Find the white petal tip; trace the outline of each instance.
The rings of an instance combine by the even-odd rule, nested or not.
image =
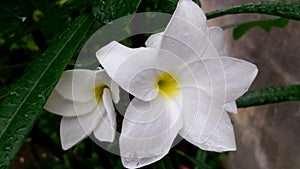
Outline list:
[[[101,63],[101,59],[102,61],[104,56],[105,57],[115,45],[118,45],[119,43],[115,41],[113,41],[111,42],[105,46],[101,48],[96,52],[96,56],[99,62]]]
[[[66,151],[67,150],[74,146],[76,144],[64,144],[62,141],[61,145],[62,143],[61,147],[62,145],[62,149]]]
[[[201,147],[201,149],[208,151],[218,152],[220,153],[230,151],[236,151],[236,145],[228,146],[230,147],[226,146],[220,146],[212,145],[214,146],[210,145],[202,144]]]
[[[124,167],[127,168],[140,168],[153,163],[158,161],[164,157],[168,152],[164,153],[162,153],[162,154],[151,157],[135,158],[130,158],[122,156],[121,160]]]
[[[227,112],[237,114],[238,113],[237,108],[237,106],[234,100],[233,102],[227,103],[225,105],[225,109]]]
[[[104,142],[108,142],[112,143],[114,141],[115,137],[115,135],[113,134],[109,136],[106,135],[106,136],[101,135],[103,136],[95,135],[95,133],[93,133],[93,137],[99,141]]]

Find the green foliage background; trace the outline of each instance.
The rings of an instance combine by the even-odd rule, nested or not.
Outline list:
[[[59,136],[58,136],[60,117],[47,112],[42,108],[52,90],[55,86],[62,72],[67,68],[73,68],[72,63],[76,58],[80,49],[89,36],[106,23],[123,16],[137,12],[161,12],[173,14],[178,0],[89,0],[85,1],[77,0],[12,0],[0,2],[0,103],[0,169],[13,168],[122,168],[120,158],[101,149],[87,139],[75,147],[68,151],[63,152],[60,147]],[[219,11],[215,11],[207,14],[208,19],[230,14],[245,13],[260,13],[278,16],[282,18],[265,21],[256,21],[235,26],[234,37],[238,38],[253,27],[257,26],[269,31],[273,26],[284,27],[289,19],[300,20],[300,3],[276,1],[274,2],[264,2],[253,4],[247,4]],[[221,167],[220,160],[227,154],[220,154],[202,151],[184,141],[171,150],[168,156],[147,168],[178,168],[183,165],[193,168],[216,169]],[[300,99],[300,85],[296,85],[262,89],[247,93],[237,101],[239,107],[244,107]]]

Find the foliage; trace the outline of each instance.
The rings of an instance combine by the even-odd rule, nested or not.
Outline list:
[[[237,6],[227,9],[214,11],[206,14],[207,18],[209,19],[222,16],[231,14],[252,13],[266,14],[270,15],[279,16],[285,18],[297,20],[300,20],[300,11],[299,13],[300,6],[300,2],[290,2],[280,1],[276,1],[274,2],[267,2],[251,3],[243,5]]]
[[[234,39],[238,39],[241,37],[248,31],[252,28],[256,27],[260,27],[261,28],[267,32],[271,32],[270,31],[272,27],[277,27],[281,28],[285,27],[288,23],[288,19],[282,18],[277,18],[273,19],[267,20],[254,21],[240,24],[236,26],[235,27],[233,30],[233,35]]]
[[[242,97],[237,100],[237,103],[238,107],[244,107],[260,105],[271,103],[275,103],[285,101],[293,101],[300,100],[300,85],[288,85],[290,86],[274,87],[270,87],[248,92],[243,95]]]
[[[122,168],[119,157],[106,152],[87,139],[71,150],[64,152],[60,149],[58,131],[60,117],[45,112],[42,107],[56,84],[64,69],[73,67],[71,62],[72,58],[76,58],[81,46],[89,36],[102,25],[120,17],[137,12],[154,11],[163,12],[171,14],[175,9],[178,0],[142,0],[91,0],[87,1],[73,0],[33,0],[27,1],[11,0],[0,3],[0,96],[0,169],[9,168],[23,144],[30,147],[30,152],[34,154],[45,153],[46,155],[35,155],[31,163],[26,163],[28,168],[113,168]],[[236,27],[234,37],[238,38],[251,28],[259,26],[268,32],[273,27],[283,27],[287,24],[287,20],[282,18],[300,20],[300,2],[285,2],[279,1],[277,2],[263,2],[238,6],[228,9],[207,13],[207,18],[213,18],[229,14],[248,13],[260,13],[283,17],[278,19],[263,21],[257,21],[243,24]],[[183,151],[180,147],[176,147],[176,151],[150,167],[155,168],[178,168],[180,162],[184,163],[195,168],[203,168],[212,169],[220,167],[220,154],[213,154],[199,150],[192,153]],[[300,90],[299,85],[286,86],[262,89],[248,92],[237,101],[238,106],[242,107],[294,100],[300,100]]]
[[[18,151],[25,137],[31,129],[41,110],[43,105],[55,86],[61,74],[73,55],[84,40],[84,38],[93,22],[91,17],[88,15],[82,15],[75,20],[73,24],[60,35],[57,39],[53,41],[51,46],[26,69],[23,76],[9,89],[9,94],[3,102],[1,107],[0,112],[6,112],[0,114],[0,139],[1,143],[0,148],[1,153],[0,160],[6,162],[0,163],[1,168],[10,162]]]

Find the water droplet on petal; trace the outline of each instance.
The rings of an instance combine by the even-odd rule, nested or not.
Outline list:
[[[128,158],[132,158],[133,156],[133,154],[131,153],[127,153],[126,157]]]
[[[189,36],[189,34],[190,36],[189,31],[186,31],[184,34],[184,36]]]

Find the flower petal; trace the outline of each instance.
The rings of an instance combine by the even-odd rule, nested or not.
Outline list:
[[[98,123],[103,114],[104,110],[104,106],[99,106],[92,111],[92,112],[85,115],[78,116],[74,117],[63,117],[61,121],[60,128],[60,135],[62,146],[63,149],[66,150],[70,148],[79,142],[87,136],[91,134],[91,133]]]
[[[253,64],[249,62],[242,60],[234,58],[226,57],[221,57],[222,64],[225,75],[226,81],[226,102],[232,102],[234,101],[244,94],[248,89],[252,83],[256,76],[258,71],[257,67]],[[207,61],[212,63],[213,65],[213,58],[212,61],[208,60]],[[213,77],[218,79],[218,76]]]
[[[253,64],[239,59],[227,57],[221,57],[215,58],[205,59],[191,63],[186,68],[182,70],[180,75],[181,79],[181,85],[187,87],[196,87],[206,91],[209,95],[215,99],[218,99],[219,104],[222,104],[234,101],[241,96],[246,92],[253,81],[257,74],[257,67]],[[195,80],[198,83],[194,83]]]
[[[125,167],[130,168],[138,168],[152,163],[162,158],[166,154],[167,154],[179,130],[182,126],[182,123],[180,109],[180,105],[176,102],[172,100],[164,101],[163,97],[159,97],[149,102],[144,102],[135,98],[130,104],[126,112],[125,117],[123,123],[122,130],[120,138],[120,150],[122,158],[122,162]],[[151,116],[152,122],[148,118],[150,113],[154,113],[152,117]],[[163,113],[158,113],[152,110],[159,110]]]
[[[235,136],[234,135],[233,127],[231,123],[230,119],[227,113],[224,113],[222,118],[217,128],[214,132],[209,138],[208,140],[202,143],[203,142],[197,142],[197,140],[195,139],[191,139],[196,136],[191,135],[194,133],[191,133],[185,137],[188,141],[195,145],[204,150],[210,151],[221,152],[228,151],[232,151],[236,150]]]
[[[110,93],[109,89],[104,89],[103,94],[103,102],[106,112],[107,112],[110,125],[113,126],[114,130],[116,127],[116,115],[112,101],[111,93]]]
[[[222,108],[215,99],[207,95],[206,93],[199,89],[191,87],[181,87],[182,97],[182,112],[184,120],[184,127],[180,130],[180,135],[190,141],[196,140],[198,142],[204,142],[212,135],[214,131],[218,126],[224,112]],[[190,139],[189,136],[194,136]]]
[[[218,52],[219,56],[228,56],[227,50],[226,47],[224,40],[224,34],[223,30],[219,27],[213,26],[208,29],[208,37],[210,41],[214,47],[217,52]],[[159,48],[162,40],[164,36],[164,32],[160,32],[152,35],[147,39],[145,43],[146,47],[157,48]],[[210,56],[214,56],[216,55],[212,55]],[[208,54],[207,56],[209,56]]]
[[[64,98],[55,90],[54,89],[52,93],[49,97],[45,105],[44,106],[45,109],[50,112],[55,114],[68,117],[82,115],[91,112],[97,105],[97,101],[94,99],[92,99],[87,102],[81,103],[83,102],[75,102],[68,100]]]
[[[102,141],[113,142],[115,137],[116,129],[116,128],[112,126],[108,118],[108,114],[106,113],[105,112],[103,116],[100,120],[98,124],[95,128],[93,132],[94,135],[97,140]]]
[[[230,113],[237,113],[237,106],[235,101],[228,103],[225,104],[225,110]]]
[[[114,138],[115,138],[116,124],[116,115],[112,101],[111,94],[109,90],[110,89],[104,89],[103,96],[103,102],[106,112],[103,117],[100,121],[98,125],[95,129],[94,131],[94,135],[98,140],[103,141],[113,142]]]
[[[124,116],[126,110],[130,102],[130,98],[129,93],[128,93],[124,90],[121,87],[120,92],[120,101],[115,105],[117,110],[117,112],[118,112],[122,115]]]
[[[124,89],[133,95],[145,101],[154,99],[157,96],[158,92],[155,88],[155,82],[157,74],[153,66],[157,52],[157,50],[143,48],[131,49],[120,44],[116,42],[112,42],[96,52],[97,58],[101,64],[106,70],[108,75]]]
[[[98,84],[103,83],[109,87],[111,91],[113,101],[116,103],[118,103],[120,99],[119,92],[120,92],[119,90],[119,86],[114,82],[112,80],[107,74],[106,71],[104,71],[103,69],[96,72],[95,84]]]
[[[164,32],[159,32],[161,33],[157,33],[152,35],[147,39],[145,43],[146,47],[157,48],[159,48],[164,34]]]
[[[93,89],[95,85],[94,81],[95,79],[95,71],[80,69],[76,69],[74,70],[70,70],[63,72],[63,73],[55,89],[60,95],[66,99],[74,101],[82,102],[86,102],[90,100],[94,97],[94,91]]]
[[[227,50],[225,45],[224,38],[224,34],[223,30],[219,27],[213,26],[215,27],[210,27],[208,32],[209,34],[209,38],[212,43],[214,46],[216,50],[219,54],[219,56],[228,56]]]
[[[159,45],[161,49],[166,50],[174,54],[179,57],[187,63],[189,63],[199,59],[200,58],[205,58],[218,57],[218,53],[210,40],[208,36],[208,29],[206,23],[206,18],[203,12],[197,4],[190,0],[181,0],[178,5],[166,29],[163,34],[163,36]],[[152,41],[151,38],[148,43]],[[159,39],[158,37],[154,39]],[[156,46],[155,44],[151,46]]]
[[[167,29],[170,27],[172,27],[172,23],[175,22],[176,18],[182,18],[182,19],[187,21],[191,24],[198,29],[199,29],[204,32],[207,31],[207,26],[206,22],[207,22],[206,16],[204,12],[202,10],[196,3],[191,0],[180,0],[178,3],[172,18],[167,27]]]
[[[223,30],[219,27],[215,26],[208,28],[208,37],[211,42],[220,56],[228,56],[228,55],[224,40],[224,34]],[[147,39],[145,43],[146,47],[157,48],[159,48],[162,40],[164,36],[164,32],[160,32],[152,35]]]

